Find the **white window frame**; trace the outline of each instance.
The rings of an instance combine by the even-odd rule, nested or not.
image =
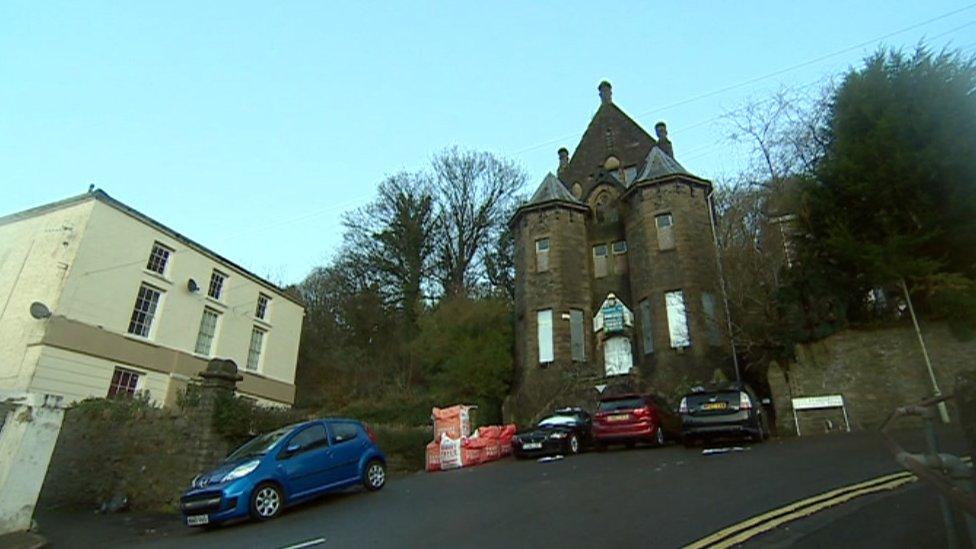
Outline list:
[[[228,279],[228,275],[217,269],[213,269],[212,271],[210,280],[208,285],[207,296],[215,300],[220,301],[224,289],[224,285]]]
[[[538,351],[538,360],[540,364],[547,364],[554,361],[554,356],[553,309],[545,309],[537,311],[537,329]]]
[[[627,253],[628,249],[626,240],[620,240],[612,242],[611,249],[613,255],[622,255]],[[618,244],[623,246],[620,246],[620,250],[618,252]]]
[[[141,372],[125,367],[117,366],[113,369],[112,376],[109,381],[109,386],[106,392],[106,398],[111,398],[118,397],[120,393],[118,392],[112,394],[113,387],[117,386],[121,387],[123,385],[114,383],[116,373],[127,375],[131,377],[135,377],[135,384],[130,393],[126,388],[125,394],[131,397],[138,393],[143,387],[145,374]]]
[[[253,325],[251,336],[249,340],[248,353],[245,365],[245,370],[253,372],[257,372],[261,370],[261,363],[264,355],[263,351],[265,346],[265,341],[267,334],[267,330]],[[255,345],[255,339],[257,335],[257,345]]]
[[[152,337],[155,327],[155,321],[158,316],[164,297],[165,291],[159,288],[146,283],[142,283],[139,288],[127,329],[127,333],[134,336],[149,339]],[[149,300],[150,306],[143,309],[140,306],[140,301],[146,299],[143,295],[143,291],[152,293],[156,295],[155,301]],[[137,320],[137,315],[143,315],[142,320]]]
[[[272,299],[269,295],[263,293],[259,293],[255,310],[255,318],[265,321],[268,321]]]
[[[209,307],[204,307],[198,331],[197,338],[194,348],[195,354],[208,357],[213,356],[213,350],[214,344],[217,338],[221,316],[221,312]],[[207,335],[204,331],[208,315],[214,319],[211,333]],[[201,343],[206,341],[206,348],[201,350]],[[205,338],[209,338],[208,342]]]
[[[691,341],[688,323],[686,301],[682,290],[676,290],[665,293],[665,298],[671,348],[678,349],[690,347]]]
[[[610,247],[605,243],[592,245],[593,268],[594,276],[596,278],[601,278],[609,275],[610,273],[609,259],[610,253]]]
[[[151,272],[163,277],[166,277],[172,257],[175,253],[174,249],[158,241],[154,241],[150,254],[145,267],[148,272]],[[159,264],[161,270],[154,269],[154,264]],[[158,255],[157,250],[160,252]]]

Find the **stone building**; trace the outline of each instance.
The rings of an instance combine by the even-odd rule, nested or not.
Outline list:
[[[676,159],[664,122],[657,123],[654,138],[613,102],[611,85],[603,81],[598,88],[601,103],[571,157],[565,148],[558,150],[558,172],[548,174],[529,201],[510,220],[516,237],[516,386],[505,412],[516,420],[527,421],[557,405],[591,404],[604,392],[647,389],[674,401],[689,386],[712,380],[720,369],[727,378],[733,375],[711,218],[711,183],[689,172]]]

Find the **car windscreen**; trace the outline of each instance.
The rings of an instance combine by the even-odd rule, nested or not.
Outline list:
[[[639,397],[635,397],[633,398],[627,398],[601,401],[598,406],[598,411],[604,412],[608,411],[625,410],[644,407],[644,400]]]
[[[538,422],[538,427],[576,426],[580,424],[581,422],[579,418],[575,416],[565,416],[558,415],[554,416],[548,417]]]
[[[294,426],[290,426],[257,436],[241,446],[225,458],[225,461],[232,461],[246,457],[257,457],[265,454],[283,437],[294,429]]]

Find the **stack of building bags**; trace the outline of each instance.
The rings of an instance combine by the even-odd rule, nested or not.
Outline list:
[[[433,408],[432,413],[434,424],[434,441],[428,444],[426,450],[426,471],[435,471],[474,466],[495,460],[512,454],[512,439],[515,433],[515,425],[495,426],[484,426],[479,428],[471,435],[470,430],[470,411],[472,406],[457,405],[447,408]]]

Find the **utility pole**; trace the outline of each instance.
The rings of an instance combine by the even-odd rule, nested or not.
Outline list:
[[[917,319],[906,283],[904,277],[901,277],[900,282],[914,327],[933,389],[934,397],[941,397],[942,393],[938,385],[927,350]],[[937,405],[941,419],[945,424],[951,423],[946,404],[943,400]]]

